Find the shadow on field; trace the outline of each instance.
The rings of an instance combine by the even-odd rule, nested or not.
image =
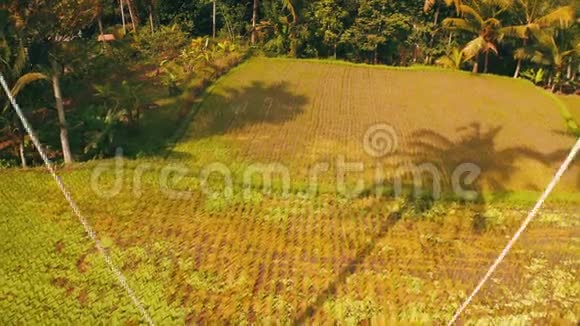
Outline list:
[[[196,129],[194,137],[200,138],[223,134],[256,124],[280,124],[290,120],[303,112],[308,101],[306,96],[294,94],[291,90],[289,82],[280,82],[273,84],[266,84],[261,81],[253,81],[249,86],[238,88],[227,88],[223,90],[215,91],[207,98],[200,111],[194,119]]]
[[[522,146],[517,146],[501,150],[496,149],[496,136],[502,131],[502,127],[483,128],[480,123],[473,123],[457,130],[459,137],[454,141],[429,129],[421,129],[411,133],[409,137],[410,141],[406,142],[406,152],[400,154],[416,164],[427,162],[435,164],[442,172],[445,186],[447,190],[452,191],[451,184],[453,172],[462,164],[469,163],[477,165],[481,170],[481,175],[477,180],[476,188],[480,189],[483,181],[495,192],[507,192],[506,184],[516,172],[520,170],[517,164],[519,159],[529,159],[548,166],[561,161],[566,157],[567,152],[562,150],[547,154]],[[526,189],[536,191],[540,190],[536,185],[530,184],[535,189]],[[530,179],[534,179],[535,175],[529,174]]]
[[[299,325],[305,324],[309,318],[315,315],[316,311],[323,307],[326,300],[336,295],[339,286],[344,283],[348,277],[356,273],[360,265],[364,262],[366,258],[372,254],[377,244],[397,222],[400,219],[405,208],[402,208],[400,212],[393,212],[384,220],[377,233],[367,245],[357,252],[355,256],[339,273],[336,279],[323,291],[318,294],[315,301],[311,304],[295,319],[294,324]]]
[[[493,127],[486,130],[478,123],[473,123],[457,130],[459,137],[454,141],[431,130],[423,129],[410,133],[404,152],[399,153],[396,161],[406,161],[416,165],[427,162],[433,163],[440,168],[444,178],[443,183],[444,190],[450,190],[451,176],[456,167],[467,162],[475,164],[481,168],[482,176],[467,188],[479,195],[472,201],[478,204],[472,207],[473,216],[466,217],[471,218],[473,231],[477,233],[485,231],[488,227],[488,222],[485,213],[485,203],[482,195],[482,178],[491,184],[495,191],[505,190],[504,181],[509,179],[518,170],[517,161],[522,158],[531,159],[547,166],[562,160],[566,153],[560,150],[547,155],[526,147],[517,146],[503,150],[496,149],[496,137],[501,131],[502,127]],[[346,282],[347,278],[358,272],[361,264],[372,254],[376,245],[396,223],[406,211],[419,217],[430,210],[435,202],[428,190],[417,194],[405,191],[403,195],[409,198],[400,211],[390,214],[368,244],[358,252],[353,260],[341,270],[336,278],[328,287],[318,294],[314,302],[305,309],[295,320],[295,324],[304,324],[320,310],[328,299],[335,297],[340,286]],[[372,196],[377,185],[363,191],[363,196]],[[421,180],[423,184],[428,186],[432,180],[427,177]],[[404,189],[408,188],[412,190],[413,183],[403,182]]]

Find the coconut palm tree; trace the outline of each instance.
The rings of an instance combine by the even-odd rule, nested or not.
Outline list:
[[[551,78],[551,91],[555,92],[557,87],[561,85],[562,77],[568,61],[576,57],[580,56],[580,43],[571,44],[564,42],[560,45],[554,34],[547,31],[540,31],[533,34],[534,45],[520,48],[515,51],[515,56],[524,60],[529,60],[534,63],[551,67],[552,71]]]
[[[523,0],[517,0],[514,7],[516,12],[521,16],[521,24],[503,28],[502,32],[505,36],[517,38],[522,40],[522,46],[525,47],[528,45],[528,40],[543,29],[555,27],[565,28],[573,24],[575,17],[575,10],[573,6],[564,6],[554,7],[551,2],[547,1]],[[516,69],[513,77],[518,78],[524,57],[520,56],[526,51],[519,50],[514,52],[514,57],[517,61]]]
[[[446,18],[443,22],[444,28],[453,31],[461,31],[469,33],[475,36],[463,49],[465,60],[475,59],[474,62],[473,72],[478,72],[478,60],[481,53],[485,53],[484,70],[485,74],[488,70],[490,52],[498,53],[496,45],[500,37],[501,21],[495,17],[508,8],[511,2],[505,1],[484,0],[480,2],[472,1],[472,6],[463,4],[459,6],[459,11],[462,17],[460,18]]]

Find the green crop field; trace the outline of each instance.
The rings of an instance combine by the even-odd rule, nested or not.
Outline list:
[[[177,140],[164,158],[115,159],[77,164],[60,171],[77,202],[139,298],[157,324],[358,324],[440,324],[446,322],[472,289],[527,214],[575,142],[562,115],[562,102],[525,81],[424,68],[399,69],[314,61],[253,58],[215,83],[181,126],[175,126]],[[139,324],[140,315],[101,258],[48,174],[39,168],[25,171],[10,169],[0,171],[0,324],[66,323]],[[575,161],[546,205],[463,316],[466,324],[529,323],[577,324],[580,317],[580,242],[580,165]],[[465,162],[478,167],[480,174],[468,189],[476,195],[466,199],[453,193],[453,173]],[[429,163],[436,173],[419,175],[425,189],[412,194],[413,168]],[[428,186],[439,179],[443,197],[437,200]],[[375,142],[368,140],[376,126],[387,136]],[[271,187],[255,173],[274,171]],[[403,184],[402,196],[394,196],[397,179]],[[347,166],[353,169],[343,176],[338,172]],[[568,107],[574,107],[573,100],[563,99]]]

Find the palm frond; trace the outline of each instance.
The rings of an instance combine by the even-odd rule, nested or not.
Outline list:
[[[460,30],[469,32],[474,33],[478,33],[479,31],[477,27],[475,26],[469,21],[465,19],[459,18],[445,18],[442,23],[444,28],[446,29],[455,31],[456,30]]]
[[[486,0],[486,4],[489,6],[496,6],[503,9],[508,8],[512,6],[514,2],[513,0]]]
[[[575,17],[575,10],[573,6],[564,6],[558,8],[546,15],[537,19],[536,23],[542,27],[547,27],[551,26],[555,27],[557,26],[563,28],[570,26],[574,23]]]
[[[469,16],[473,17],[481,26],[484,22],[484,21],[480,14],[473,8],[467,5],[461,5],[459,8],[459,12],[464,16]]]
[[[499,54],[496,45],[491,42],[486,42],[486,43],[483,50],[486,52],[490,50],[496,54],[497,55]]]
[[[523,39],[527,39],[528,37],[528,25],[518,25],[516,26],[512,26],[504,27],[499,30],[499,34],[503,36],[517,38]]]
[[[521,60],[527,60],[534,56],[536,50],[528,47],[520,47],[515,50],[513,54],[514,59]]]
[[[27,85],[33,82],[41,80],[48,80],[49,78],[45,75],[41,73],[27,73],[19,78],[12,89],[12,95],[17,96],[20,91]]]
[[[476,56],[486,47],[486,43],[487,43],[484,38],[480,36],[476,38],[471,41],[463,48],[462,52],[464,56],[466,61],[471,59]]]
[[[423,10],[426,13],[430,11],[432,9],[436,2],[436,0],[425,0]]]
[[[501,26],[501,21],[498,19],[492,17],[487,19],[482,23],[486,26],[487,26],[491,27],[496,28],[500,26]]]

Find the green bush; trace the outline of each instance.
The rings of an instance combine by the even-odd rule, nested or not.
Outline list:
[[[154,33],[152,33],[146,29],[143,30],[133,36],[134,46],[140,52],[143,57],[156,59],[171,58],[177,57],[182,49],[189,43],[188,35],[176,24],[169,26],[162,26]]]

